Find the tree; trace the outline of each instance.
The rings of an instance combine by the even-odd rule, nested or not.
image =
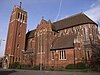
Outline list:
[[[91,67],[98,71],[100,71],[100,39],[99,39],[94,43],[90,40],[92,52],[92,54],[91,61],[92,59]]]

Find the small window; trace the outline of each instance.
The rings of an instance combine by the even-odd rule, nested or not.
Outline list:
[[[60,52],[60,60],[61,58],[61,50]]]
[[[88,60],[90,60],[90,53],[91,52],[87,51],[88,56]]]
[[[19,60],[20,62],[20,57]]]
[[[54,51],[52,51],[52,60],[54,60]]]
[[[42,34],[42,52],[44,52],[44,34]]]
[[[20,13],[18,13],[18,20],[20,16]]]
[[[16,60],[17,62],[17,58],[16,56]]]
[[[66,58],[66,51],[65,50],[61,50],[60,53],[60,58],[61,60],[65,60]]]
[[[24,14],[23,16],[23,21],[24,19]]]
[[[56,35],[56,33],[54,31],[54,35]]]
[[[64,52],[64,59],[66,59],[66,51],[64,50],[63,54]]]
[[[30,48],[32,48],[32,39],[30,39]]]
[[[59,34],[59,37],[64,35],[63,34],[61,31]]]
[[[86,28],[84,28],[84,40],[87,41],[88,37],[88,29]]]
[[[20,18],[21,20],[22,18],[22,13]]]
[[[21,33],[19,33],[18,36],[19,38],[21,35]]]
[[[71,33],[73,32],[69,31],[69,35],[73,34]]]
[[[13,58],[13,63],[14,61],[14,56]]]
[[[17,48],[19,48],[19,44],[17,44]]]

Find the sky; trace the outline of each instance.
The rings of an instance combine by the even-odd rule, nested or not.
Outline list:
[[[4,56],[4,53],[6,42],[7,37],[8,29],[10,18],[11,13],[13,9],[14,5],[18,5],[18,6],[20,5],[20,1],[22,2],[22,8],[27,11],[28,15],[27,24],[27,31],[30,30],[31,30],[35,29],[40,22],[43,16],[44,18],[44,19],[48,21],[49,19],[53,22],[54,22],[61,19],[68,17],[72,15],[74,15],[78,13],[83,12],[94,21],[100,25],[100,0],[5,0],[0,0],[0,57]]]

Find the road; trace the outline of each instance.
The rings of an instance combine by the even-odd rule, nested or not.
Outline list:
[[[26,70],[9,70],[11,69],[6,70],[0,69],[0,75],[100,75],[100,73],[95,73],[97,72],[93,73],[95,72],[70,72],[56,71],[40,71]]]

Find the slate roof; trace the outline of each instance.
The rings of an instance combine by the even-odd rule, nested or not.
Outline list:
[[[35,29],[31,31],[30,31],[26,34],[26,38],[30,38],[34,37],[34,36],[36,29]]]
[[[74,37],[76,36],[70,35],[68,36],[62,36],[55,39],[54,40],[52,44],[51,50],[55,50],[66,49],[73,48],[74,46]]]
[[[54,31],[57,31],[62,29],[71,27],[83,24],[89,24],[87,23],[92,24],[97,24],[93,21],[83,13],[78,13],[80,14],[77,14],[73,16],[63,19],[53,23],[52,28]]]
[[[87,16],[83,13],[78,13],[80,14],[77,14],[73,16],[60,20],[56,22],[52,23],[52,30],[56,31],[71,27],[84,24],[94,24],[98,25]],[[74,47],[73,42],[74,44],[74,36],[72,35],[68,36],[62,36],[57,38],[53,41],[51,50],[57,50],[64,49],[73,48]],[[33,31],[29,31],[26,35],[26,38],[30,38],[34,37],[34,35],[36,30],[31,30]]]

